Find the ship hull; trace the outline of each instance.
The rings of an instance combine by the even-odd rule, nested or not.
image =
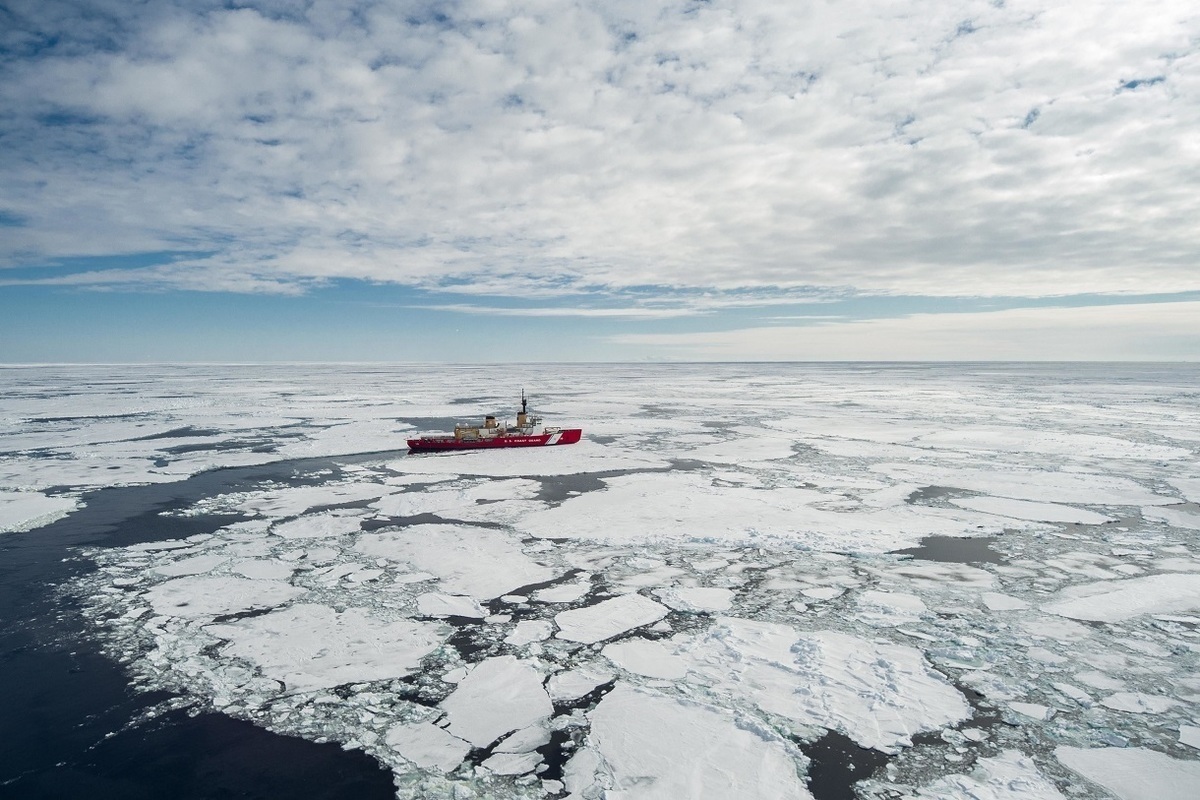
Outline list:
[[[573,444],[580,440],[583,429],[567,429],[551,433],[511,435],[472,439],[457,439],[453,436],[441,437],[422,437],[407,440],[410,453],[491,449],[517,447],[530,447]]]

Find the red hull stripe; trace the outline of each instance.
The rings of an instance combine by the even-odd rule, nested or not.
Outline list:
[[[527,435],[512,435],[487,439],[459,440],[452,436],[444,437],[423,437],[406,441],[411,452],[424,452],[521,447],[573,444],[581,440],[582,429],[567,429],[555,434]]]

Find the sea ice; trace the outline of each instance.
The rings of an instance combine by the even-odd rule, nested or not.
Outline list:
[[[980,595],[982,601],[988,610],[993,611],[1000,611],[1023,610],[1029,608],[1029,603],[1025,601],[1015,597],[1001,593],[993,592],[985,592]]]
[[[176,577],[188,575],[194,575],[209,572],[229,560],[223,555],[199,555],[189,558],[183,559],[156,567],[152,571],[155,575],[167,577]]]
[[[602,796],[643,800],[770,798],[777,800],[800,800],[812,797],[797,774],[796,765],[786,743],[763,726],[739,725],[736,719],[711,707],[672,698],[618,684],[590,714],[589,746],[572,757],[571,799],[591,797],[590,787],[606,787]]]
[[[1165,697],[1138,692],[1118,692],[1102,699],[1099,704],[1111,709],[1133,713],[1139,713],[1159,714],[1179,705],[1178,701]]]
[[[475,599],[467,596],[457,595],[450,595],[429,592],[419,595],[416,599],[418,613],[423,616],[434,617],[459,617],[479,619],[483,619],[487,614]]]
[[[731,590],[724,588],[694,587],[670,587],[655,590],[654,594],[667,606],[677,611],[694,612],[721,612],[730,610],[735,593]]]
[[[553,706],[543,686],[543,675],[532,662],[519,660],[512,656],[499,656],[486,659],[475,666],[465,678],[459,682],[454,692],[441,703],[450,720],[447,731],[477,747],[487,747],[503,735],[529,726],[553,714]]]
[[[615,676],[612,672],[593,666],[586,666],[557,673],[551,676],[547,683],[547,689],[551,698],[556,702],[570,702],[578,699],[588,694],[598,687],[613,680]]]
[[[25,531],[44,526],[64,517],[76,509],[80,503],[74,498],[57,496],[53,497],[31,491],[0,491],[0,533]]]
[[[256,664],[265,675],[283,682],[289,691],[300,692],[332,687],[353,682],[371,681],[406,676],[418,668],[422,658],[438,646],[450,634],[446,626],[404,619],[386,621],[363,609],[350,608],[340,613],[326,606],[309,604],[298,605],[228,624],[206,626],[208,632],[228,641],[224,652]]]
[[[553,624],[548,621],[540,620],[522,620],[517,622],[510,634],[504,638],[504,642],[514,646],[521,646],[548,639],[553,631]]]
[[[1042,721],[1048,720],[1053,715],[1054,710],[1044,705],[1038,704],[1019,702],[1009,702],[1008,705],[1012,710],[1026,717]]]
[[[900,625],[918,621],[928,610],[922,599],[912,593],[869,590],[858,595],[858,616],[869,624],[888,626]]]
[[[1014,750],[1007,750],[994,757],[977,759],[974,772],[968,775],[951,775],[940,778],[921,788],[913,795],[907,795],[904,800],[935,798],[939,800],[965,799],[974,800],[1064,800],[1064,796],[1059,792],[1051,781],[1041,775],[1032,759]]]
[[[271,532],[275,535],[288,539],[339,537],[360,531],[362,517],[359,513],[348,513],[344,511],[335,511],[305,516],[279,523],[272,528]]]
[[[386,742],[404,758],[420,767],[446,772],[453,770],[461,763],[471,749],[471,745],[428,722],[397,725],[390,729],[386,737]]]
[[[277,581],[252,580],[238,577],[206,576],[189,576],[172,579],[152,587],[145,593],[145,598],[158,614],[189,618],[211,617],[245,611],[274,608],[306,593],[305,589]]]
[[[983,512],[1030,521],[1087,524],[1094,525],[1112,521],[1112,518],[1087,510],[1051,503],[1040,503],[999,497],[982,496],[952,499],[950,502],[960,507]]]
[[[694,473],[667,473],[620,476],[604,479],[609,488],[575,497],[556,507],[533,513],[515,523],[519,531],[536,537],[584,539],[611,543],[676,542],[757,543],[761,545],[801,543],[821,549],[843,549],[867,552],[881,552],[914,545],[926,535],[961,535],[966,526],[962,520],[945,515],[943,510],[908,506],[885,509],[860,509],[852,513],[820,508],[819,502],[838,499],[811,489],[793,488],[758,489],[714,484],[710,477]]]
[[[1074,619],[1115,623],[1143,614],[1157,614],[1200,611],[1200,574],[1170,573],[1120,580],[1104,581],[1065,588],[1058,595],[1058,599],[1042,605],[1044,611]]]
[[[1190,747],[1200,749],[1200,727],[1185,725],[1179,725],[1179,736],[1178,741]]]
[[[1084,748],[1061,746],[1054,751],[1058,760],[1067,767],[1110,791],[1123,800],[1193,800],[1200,795],[1200,761],[1178,760],[1158,752],[1142,748]]]
[[[892,754],[911,744],[911,735],[952,724],[970,717],[971,711],[963,695],[929,667],[919,650],[901,645],[878,643],[847,634],[825,631],[801,632],[780,624],[724,617],[703,634],[678,645],[677,654],[690,661],[690,669],[731,694],[742,695],[766,711],[812,725],[839,730],[864,747]]]
[[[635,628],[655,622],[668,614],[668,609],[654,601],[635,593],[615,597],[590,606],[561,612],[554,617],[559,629],[558,638],[589,644],[608,639]]]
[[[591,584],[587,581],[573,582],[538,590],[533,593],[533,598],[539,602],[548,603],[571,603],[582,599],[591,589]]]
[[[441,587],[448,592],[470,595],[481,600],[496,598],[523,586],[547,581],[559,576],[560,572],[536,562],[524,554],[511,536],[503,532],[462,525],[427,524],[410,526],[398,531],[389,531],[361,538],[354,548],[365,554],[395,562],[407,562],[418,569],[432,573],[441,579]]]
[[[658,641],[639,639],[610,644],[604,647],[602,654],[610,660],[630,672],[656,679],[677,680],[686,676],[688,664],[685,660],[675,655],[670,648]]]

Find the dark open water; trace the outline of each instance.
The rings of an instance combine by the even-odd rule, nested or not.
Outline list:
[[[85,496],[86,507],[51,525],[31,532],[0,535],[0,788],[0,798],[75,798],[136,800],[143,798],[318,798],[325,800],[385,800],[394,796],[391,774],[363,753],[284,736],[217,714],[190,715],[178,710],[136,727],[129,722],[167,696],[139,693],[129,687],[127,677],[86,638],[79,610],[56,589],[91,564],[71,559],[75,547],[120,546],[205,533],[237,519],[229,517],[163,518],[161,511],[187,506],[204,497],[243,489],[266,479],[299,485],[297,473],[337,467],[330,461],[321,459],[213,471],[172,484],[104,489]]]

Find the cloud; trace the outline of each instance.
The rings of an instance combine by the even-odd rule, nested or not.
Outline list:
[[[428,310],[496,316],[540,317],[619,318],[665,319],[669,318],[693,316],[703,312],[688,308],[669,308],[635,307],[620,308],[608,307],[574,307],[570,306],[518,308],[461,304],[422,306]]]
[[[1080,307],[1023,308],[992,312],[919,314],[901,318],[827,322],[804,326],[753,327],[719,332],[668,334],[622,334],[611,337],[611,343],[642,353],[669,359],[711,361],[751,359],[792,361],[855,360],[879,361],[970,360],[1200,360],[1200,301]]]
[[[175,250],[214,252],[215,256],[127,274],[126,285],[217,286],[233,291],[297,291],[340,277],[497,295],[611,293],[648,285],[720,293],[815,288],[858,293],[1037,297],[1079,292],[1175,292],[1199,289],[1200,154],[1193,142],[1200,123],[1200,22],[1191,3],[1164,0],[1137,5],[959,0],[932,7],[858,0],[831,5],[738,1],[699,3],[312,2],[303,8],[272,2],[89,3],[13,3],[0,64],[0,214],[6,219],[0,263],[26,267],[69,257]],[[524,275],[520,290],[502,278]]]

